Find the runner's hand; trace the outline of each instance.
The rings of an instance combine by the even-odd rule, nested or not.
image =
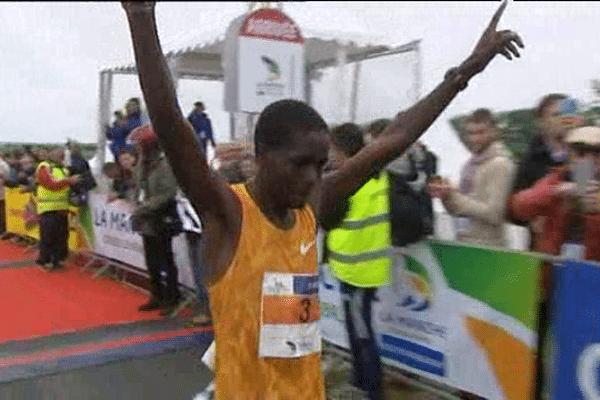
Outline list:
[[[521,57],[517,47],[524,48],[523,41],[517,33],[510,30],[505,30],[497,31],[497,26],[507,4],[507,0],[503,1],[493,16],[490,22],[477,43],[471,54],[459,68],[461,72],[470,77],[482,71],[497,54],[501,54],[509,60],[511,60],[515,57]]]

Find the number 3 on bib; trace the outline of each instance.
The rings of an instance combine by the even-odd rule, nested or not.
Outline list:
[[[321,351],[321,343],[318,328],[319,313],[318,292],[318,276],[313,274],[266,273],[263,280],[261,307],[261,318],[259,356],[264,357],[281,357],[286,358],[303,356]]]

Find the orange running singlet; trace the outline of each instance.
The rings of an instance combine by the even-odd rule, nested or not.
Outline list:
[[[261,212],[248,193],[244,184],[231,186],[242,202],[242,224],[240,240],[235,254],[226,274],[209,289],[216,347],[216,398],[221,400],[321,400],[325,398],[317,325],[319,314],[317,295],[317,282],[316,221],[312,211],[308,205],[295,211],[295,226],[288,230],[282,230],[273,225]]]

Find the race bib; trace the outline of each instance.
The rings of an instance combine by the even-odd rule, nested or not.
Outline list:
[[[318,325],[320,315],[318,297],[318,274],[271,273],[267,272],[264,276],[262,288],[259,357],[295,358],[322,351]]]

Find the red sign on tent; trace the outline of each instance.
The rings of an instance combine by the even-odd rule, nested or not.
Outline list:
[[[258,10],[248,15],[241,27],[239,34],[240,36],[261,38],[296,43],[305,43],[300,30],[292,20],[280,11],[276,9],[267,8]]]

